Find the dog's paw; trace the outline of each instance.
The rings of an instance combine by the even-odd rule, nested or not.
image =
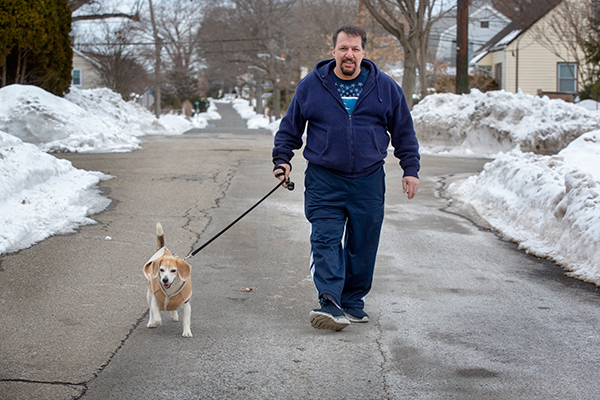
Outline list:
[[[179,316],[177,311],[172,311],[171,313],[171,317],[173,321],[179,321]]]
[[[154,328],[158,327],[162,325],[162,322],[160,321],[155,321],[153,322],[148,322],[146,326],[148,328]]]
[[[190,332],[192,331],[184,331],[182,335],[182,337],[189,338],[193,337],[192,333]]]

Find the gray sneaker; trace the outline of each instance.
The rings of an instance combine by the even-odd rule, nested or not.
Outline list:
[[[322,308],[312,310],[309,314],[310,322],[313,327],[317,329],[327,329],[337,331],[339,331],[350,325],[350,323],[343,311],[328,299],[322,299],[321,302]]]
[[[348,319],[350,322],[357,323],[365,323],[369,322],[369,317],[367,313],[362,309],[354,308],[346,308],[343,310],[345,315]]]

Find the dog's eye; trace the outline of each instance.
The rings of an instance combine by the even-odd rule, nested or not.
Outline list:
[[[177,270],[176,269],[172,269],[171,272],[172,273],[176,273]]]
[[[165,272],[165,268],[161,267],[160,270],[160,272]]]

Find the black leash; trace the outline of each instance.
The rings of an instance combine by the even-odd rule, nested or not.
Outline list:
[[[293,191],[295,186],[288,178],[287,180],[283,180],[260,200],[231,223],[203,245],[197,249],[193,251],[187,256],[185,257],[186,261],[189,258],[194,256],[224,233],[255,208],[285,183],[288,190]],[[275,176],[280,176],[279,174]]]

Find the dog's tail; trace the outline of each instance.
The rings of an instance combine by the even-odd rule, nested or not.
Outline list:
[[[157,221],[156,230],[157,250],[159,250],[165,246],[164,233],[162,226],[159,221],[158,223]]]

